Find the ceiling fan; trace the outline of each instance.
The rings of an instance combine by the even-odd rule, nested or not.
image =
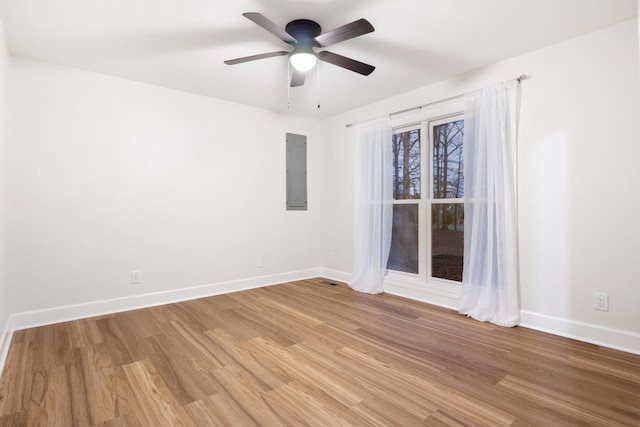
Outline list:
[[[290,87],[303,86],[305,79],[305,73],[314,67],[318,59],[363,75],[367,76],[373,72],[375,67],[365,63],[327,51],[315,51],[314,48],[323,48],[336,43],[354,38],[375,31],[374,27],[365,19],[360,19],[322,34],[321,26],[314,21],[306,19],[299,19],[289,22],[284,29],[259,13],[251,12],[242,14],[247,18],[288,44],[295,48],[291,51],[277,51],[243,57],[225,61],[226,64],[231,65],[278,56],[288,56],[293,69]]]

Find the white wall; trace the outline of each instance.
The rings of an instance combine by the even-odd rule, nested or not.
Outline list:
[[[637,19],[493,65],[489,67],[326,120],[321,168],[323,172],[321,203],[323,207],[320,253],[324,267],[338,278],[349,278],[352,260],[352,189],[353,151],[351,135],[345,124],[443,99],[526,73],[533,78],[523,83],[522,111],[519,147],[519,191],[521,262],[521,293],[523,321],[531,326],[561,334],[640,351],[640,263],[638,259],[640,196],[637,186],[640,181],[639,80]],[[609,293],[611,309],[607,312],[593,311],[593,291]],[[443,302],[436,296],[395,287],[394,291],[436,303]],[[336,252],[336,262],[330,261],[330,252]]]
[[[9,54],[6,43],[2,21],[0,21],[0,353],[2,350],[3,331],[7,322],[10,308],[9,299],[9,287],[7,267],[7,241],[6,218],[7,205],[6,198],[6,176],[7,168],[6,153],[9,136],[9,114],[7,102],[8,94],[9,66]]]
[[[318,267],[318,123],[227,102],[49,64],[15,58],[11,60],[12,82],[12,137],[10,155],[10,230],[11,258],[10,281],[13,291],[14,313],[217,283]],[[309,211],[286,212],[285,208],[285,132],[308,135],[309,187]],[[142,285],[130,285],[130,271],[142,270]],[[256,256],[263,257],[263,268],[256,268]]]

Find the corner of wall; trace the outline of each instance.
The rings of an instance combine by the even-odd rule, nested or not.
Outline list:
[[[9,137],[9,112],[8,103],[9,71],[9,63],[10,57],[5,36],[3,23],[0,19],[0,328],[3,332],[0,336],[0,367],[3,365],[11,336],[10,332],[9,317],[8,273],[7,272],[8,265],[7,260],[7,232],[8,228],[7,223],[6,207],[7,183],[7,164],[6,153]]]

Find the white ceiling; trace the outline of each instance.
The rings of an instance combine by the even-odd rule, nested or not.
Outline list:
[[[636,0],[229,0],[0,0],[0,14],[11,54],[40,60],[279,111],[312,117],[326,117],[439,81],[492,63],[636,17],[639,12]],[[368,19],[376,28],[375,32],[331,46],[326,49],[374,65],[377,69],[367,77],[323,63],[320,70],[320,110],[316,108],[318,97],[317,73],[312,71],[303,87],[290,89],[291,108],[287,109],[288,85],[286,56],[231,66],[222,63],[227,59],[290,48],[274,36],[242,16],[242,12],[259,12],[283,27],[293,19],[305,18],[315,20],[326,31],[360,18]]]

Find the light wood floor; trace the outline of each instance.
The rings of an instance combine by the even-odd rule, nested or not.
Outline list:
[[[0,426],[255,426],[303,425],[326,426],[445,426],[474,425],[489,426],[640,425],[640,357],[522,328],[502,328],[468,319],[451,311],[388,295],[370,295],[354,292],[344,285],[330,286],[319,279],[293,283],[15,332],[0,384]]]

